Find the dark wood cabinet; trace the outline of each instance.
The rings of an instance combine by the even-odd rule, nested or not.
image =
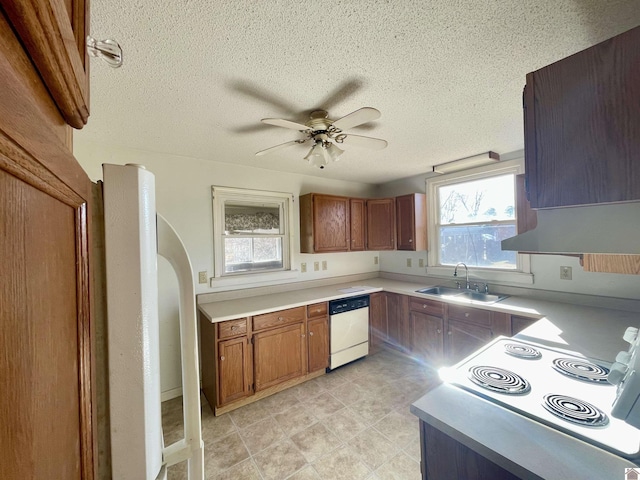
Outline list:
[[[515,335],[521,331],[535,323],[539,319],[529,317],[525,317],[513,315],[511,315],[511,335]]]
[[[103,369],[104,362],[101,333],[106,329],[103,319],[104,290],[102,261],[100,189],[94,185],[72,154],[70,125],[81,126],[88,120],[88,98],[75,94],[88,83],[82,67],[76,76],[68,67],[69,56],[79,60],[84,53],[84,31],[80,37],[74,36],[73,25],[89,25],[89,8],[82,1],[69,11],[70,0],[2,1],[0,9],[0,220],[3,280],[0,284],[0,349],[4,358],[0,363],[3,392],[0,398],[0,443],[4,452],[0,467],[0,478],[15,479],[39,478],[90,479],[111,476],[109,468],[98,461],[99,448],[109,441],[104,426],[105,401],[96,393],[105,386],[107,374]],[[75,108],[75,99],[84,114],[78,123],[76,116],[67,113]]]
[[[306,374],[306,338],[304,322],[301,322],[253,334],[254,360],[254,388],[256,392]]]
[[[252,394],[252,378],[253,378],[251,357],[252,351],[248,335],[249,319],[243,318],[212,324],[204,315],[200,314],[200,352],[202,364],[202,389],[212,408],[223,406]]]
[[[366,249],[366,199],[358,199],[350,198],[350,251],[362,251]]]
[[[529,199],[533,208],[545,208],[636,200],[640,200],[640,161],[640,114],[640,26],[527,75],[524,96],[525,142],[525,159]]]
[[[411,329],[409,320],[408,303],[409,296],[388,292],[378,292],[370,295],[370,354],[380,350],[384,345],[405,352],[410,352]]]
[[[218,389],[218,405],[222,406],[240,398],[246,397],[252,393],[251,386],[252,372],[250,351],[248,337],[245,335],[240,337],[218,342],[217,347]]]
[[[504,313],[469,307],[467,305],[449,304],[429,299],[411,296],[409,305],[410,321],[411,350],[412,354],[436,366],[454,364],[483,346],[498,335],[511,336],[511,317]]]
[[[370,199],[366,201],[367,219],[367,250],[391,250],[395,249],[395,238],[396,234],[395,229],[395,198],[385,198],[383,199]]]
[[[387,322],[387,338],[386,342],[392,347],[403,352],[410,352],[410,340],[411,336],[409,319],[408,302],[409,296],[386,292]]]
[[[449,479],[482,480],[488,479],[515,480],[519,478],[481,455],[455,440],[441,431],[421,420],[420,421],[421,455],[421,462],[422,478],[426,480]]]
[[[375,353],[381,350],[387,339],[387,297],[385,292],[377,292],[370,295],[369,311],[370,323],[370,353]]]
[[[86,50],[86,37],[89,33],[89,0],[35,0],[31,2],[3,2],[3,10],[20,37],[34,64],[66,123],[80,130],[87,122],[89,115],[89,59]]]
[[[313,253],[344,252],[349,251],[351,242],[350,199],[346,197],[310,193],[299,197],[300,207],[300,243],[301,253]]]
[[[444,319],[440,316],[436,316],[421,312],[411,311],[410,316],[410,321],[413,326],[412,345],[412,351],[413,355],[425,362],[435,365],[442,363],[444,356],[444,342],[443,338],[444,324]]]
[[[329,351],[329,329],[328,306],[326,302],[312,305],[307,307],[307,335],[308,343],[307,347],[308,351],[308,371],[313,372],[326,369],[328,367]]]
[[[444,346],[445,310],[445,304],[438,301],[423,298],[411,297],[409,303],[409,321],[411,328],[411,351],[413,355],[420,359],[433,365],[439,365],[443,363],[445,357]]]
[[[426,201],[426,194],[415,193],[407,195],[396,197],[395,201],[396,207],[397,250],[421,251],[427,249]]]
[[[493,334],[491,328],[452,319],[448,319],[447,324],[446,339],[445,339],[448,363],[453,364],[469,355],[483,346],[493,338]]]

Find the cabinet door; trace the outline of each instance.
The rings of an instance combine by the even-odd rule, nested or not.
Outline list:
[[[395,198],[379,199],[367,200],[366,204],[367,216],[367,250],[393,250],[395,247]]]
[[[248,344],[248,338],[245,336],[242,337],[218,342],[218,406],[222,406],[230,402],[251,394],[250,384],[251,382],[251,365]]]
[[[365,250],[366,220],[366,207],[365,209],[366,201],[363,199],[350,199],[350,220],[351,224],[350,235],[351,237],[350,242],[350,251],[361,251]]]
[[[538,319],[513,315],[511,317],[511,336],[516,334],[535,323]]]
[[[254,376],[256,392],[288,380],[304,375],[306,371],[306,346],[305,327],[304,323],[299,323],[259,333],[253,335],[254,351]]]
[[[387,341],[391,346],[401,351],[406,352],[410,351],[410,324],[408,310],[408,296],[391,293],[386,293],[387,299],[387,332],[388,336]]]
[[[385,292],[377,292],[370,295],[369,316],[370,314],[370,352],[373,353],[380,350],[382,346],[387,340],[388,336],[387,319],[387,297]]]
[[[445,349],[447,353],[447,362],[451,364],[459,361],[480,348],[490,341],[493,337],[491,328],[471,324],[455,320],[449,319],[447,323],[446,341]]]
[[[328,365],[329,349],[328,317],[321,317],[308,320],[307,324],[308,336],[308,372],[314,372],[318,370],[326,369]]]
[[[444,324],[443,318],[419,312],[410,312],[410,319],[413,326],[413,333],[411,343],[411,352],[420,359],[434,365],[440,364],[443,360],[444,346],[443,340],[444,336],[443,332]]]
[[[89,61],[86,49],[86,39],[89,23],[89,0],[34,0],[29,2],[20,1],[3,2],[2,7],[19,35],[32,60],[66,122],[74,128],[81,129],[87,122],[89,114]]]
[[[0,479],[50,478],[74,480],[98,478],[98,414],[103,405],[96,400],[96,392],[106,379],[95,360],[101,349],[95,347],[96,334],[105,333],[102,318],[103,292],[100,246],[104,233],[99,227],[99,193],[65,144],[67,127],[25,49],[34,38],[24,37],[18,24],[31,20],[40,13],[41,2],[2,1],[0,8],[0,197],[0,257],[2,261],[2,280],[0,284],[0,377],[3,383],[0,398],[0,447],[3,453],[0,463]],[[50,35],[46,30],[37,45],[55,63],[55,53],[74,40]]]
[[[426,220],[426,198],[425,194],[411,194],[402,196],[396,198],[396,215],[397,237],[397,250],[403,250],[419,251],[427,249]]]
[[[640,178],[640,142],[640,85],[637,67],[640,63],[640,26],[527,75],[527,82],[524,96],[525,118],[525,160],[530,200],[532,208],[542,208],[635,200],[640,200],[640,182],[629,180]]]
[[[313,195],[313,216],[314,252],[343,252],[349,250],[350,234],[349,198],[339,197],[323,195]]]

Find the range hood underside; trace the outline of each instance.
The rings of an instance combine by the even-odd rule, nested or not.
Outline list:
[[[502,241],[502,249],[512,251],[569,254],[599,253],[604,254],[640,254],[640,202],[615,204],[603,204],[565,208],[537,210],[537,228]]]

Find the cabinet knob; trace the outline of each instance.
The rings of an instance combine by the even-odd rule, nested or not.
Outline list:
[[[222,361],[226,360],[225,359],[225,356],[221,356],[220,359]]]
[[[300,336],[304,338],[305,336],[305,334],[300,334],[302,335]]]
[[[236,325],[235,325],[231,327],[231,330],[234,331],[238,329],[239,327]]]
[[[412,243],[412,239],[407,240],[410,242],[408,243]]]
[[[427,306],[426,304],[423,304],[423,309],[428,307]]]
[[[447,332],[448,335],[452,335],[452,332],[450,331]]]
[[[471,315],[467,312],[465,312],[465,317],[469,317]]]
[[[437,329],[437,333],[439,334],[443,332],[442,331],[441,329]]]
[[[281,315],[279,318],[278,316],[278,321],[283,321],[284,319]]]
[[[309,332],[309,336],[313,336],[313,332]]]

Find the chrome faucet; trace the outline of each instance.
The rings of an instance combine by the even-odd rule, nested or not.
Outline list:
[[[469,272],[467,267],[465,263],[459,262],[455,267],[453,276],[455,277],[459,276],[457,274],[457,270],[460,265],[464,266],[466,274],[466,283],[465,288],[468,289],[470,288],[469,276]]]

